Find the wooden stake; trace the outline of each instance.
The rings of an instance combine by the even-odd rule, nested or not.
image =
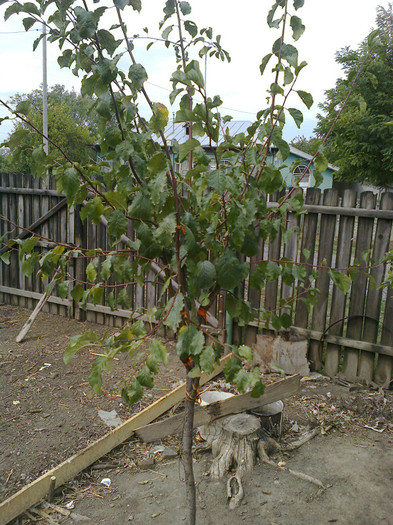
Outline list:
[[[53,291],[56,283],[55,279],[57,274],[57,271],[54,277],[53,277],[48,286],[47,289],[37,304],[34,310],[18,335],[15,340],[18,344],[22,341],[30,329],[39,313],[47,301],[49,297]]]

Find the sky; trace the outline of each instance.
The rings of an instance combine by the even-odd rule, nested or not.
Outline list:
[[[266,88],[272,81],[272,73],[262,79],[259,70],[259,66],[264,55],[271,51],[271,45],[278,36],[278,32],[267,27],[266,16],[273,2],[266,0],[189,0],[193,10],[190,16],[200,27],[213,27],[214,33],[222,35],[222,46],[230,53],[232,61],[228,64],[209,57],[206,66],[206,85],[209,96],[220,95],[223,101],[222,113],[232,115],[235,120],[253,120],[257,112],[266,106]],[[309,65],[301,72],[296,88],[312,93],[314,100],[314,106],[308,111],[295,93],[289,100],[289,107],[297,107],[304,113],[304,122],[299,130],[289,119],[283,135],[288,141],[298,135],[311,136],[316,123],[317,105],[324,100],[324,92],[334,86],[341,73],[339,66],[335,62],[335,52],[346,46],[356,48],[375,25],[376,6],[388,7],[388,0],[305,0],[305,6],[296,12],[306,26],[306,31],[295,44],[299,51],[299,61],[305,60]],[[39,29],[25,33],[22,23],[22,18],[14,15],[5,23],[3,14],[9,2],[0,7],[0,99],[5,100],[16,93],[25,93],[40,87],[42,80],[42,45],[32,52],[33,41],[39,36]],[[173,112],[177,108],[170,108],[168,97],[171,86],[169,79],[176,66],[171,52],[161,43],[156,43],[146,52],[147,39],[135,40],[135,57],[146,67],[149,78],[146,87],[152,100],[163,103]],[[142,28],[147,26],[151,37],[160,37],[157,23],[162,17],[163,0],[142,0],[143,9],[140,15],[132,11],[126,21],[130,34],[144,34]],[[81,81],[66,69],[60,69],[57,63],[58,50],[56,44],[48,44],[48,85],[63,84],[69,89],[79,90]],[[6,139],[13,126],[9,120],[0,124],[0,142]],[[125,59],[119,63],[126,71],[129,65]],[[8,113],[0,107],[0,118]],[[141,101],[142,113],[145,104]]]

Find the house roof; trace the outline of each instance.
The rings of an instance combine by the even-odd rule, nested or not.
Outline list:
[[[179,143],[183,143],[185,141],[189,138],[186,132],[187,125],[183,123],[178,123],[172,122],[166,126],[164,133],[168,141],[175,140]],[[251,121],[231,121],[225,124],[225,131],[227,128],[232,136],[242,132],[246,133],[247,129],[251,124]],[[197,137],[201,145],[202,146],[206,147],[210,146],[210,142],[207,136]],[[223,130],[220,130],[219,142],[223,142],[224,135]]]
[[[187,125],[183,123],[178,123],[172,122],[166,126],[164,133],[169,144],[170,144],[172,140],[176,140],[180,144],[184,142],[189,138],[186,132],[187,129]],[[249,121],[240,121],[234,120],[225,124],[224,129],[229,131],[230,135],[233,136],[240,133],[247,133],[247,128],[253,123]],[[306,160],[312,160],[312,156],[298,149],[293,146],[289,145],[291,154]],[[202,147],[210,147],[210,142],[207,136],[197,137]],[[333,171],[338,171],[337,167],[331,164],[328,164],[328,168]],[[219,142],[223,142],[224,135],[223,130],[220,130]],[[162,142],[160,138],[158,142]]]

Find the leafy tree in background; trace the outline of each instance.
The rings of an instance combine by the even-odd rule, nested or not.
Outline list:
[[[297,136],[291,140],[290,144],[301,151],[311,155],[313,155],[317,152],[320,145],[322,141],[317,137],[311,137],[307,138],[304,136]]]
[[[83,97],[74,91],[68,91],[61,85],[55,85],[48,92],[48,135],[52,141],[77,162],[86,163],[90,157],[95,155],[92,147],[95,143],[98,129],[98,121],[94,114],[89,111],[92,101],[91,97]],[[24,173],[30,173],[35,170],[35,163],[40,161],[38,155],[33,155],[33,151],[40,147],[42,143],[42,137],[38,134],[29,133],[31,126],[25,122],[16,119],[14,129],[4,144],[10,149],[7,158],[8,169]],[[22,110],[30,123],[34,125],[38,130],[42,130],[43,123],[42,100],[42,89],[37,89],[28,94],[17,94],[9,99],[9,105],[17,110]],[[59,152],[54,150],[53,154],[57,153],[57,161],[63,163],[65,158]]]
[[[356,50],[345,48],[337,53],[336,60],[343,68],[344,77],[337,80],[335,88],[326,91],[326,101],[320,106],[324,113],[318,115],[318,123],[316,130],[319,137],[325,136],[329,131],[336,117],[342,113],[326,143],[326,151],[329,161],[341,168],[334,178],[347,182],[366,182],[380,186],[393,185],[393,20],[392,3],[386,8],[378,7],[376,22],[378,30],[372,32]],[[351,97],[343,110],[342,107],[346,98],[351,91]]]
[[[305,29],[297,13],[305,0],[276,0],[267,17],[268,26],[280,30],[271,51],[261,60],[260,73],[272,75],[267,106],[262,108],[246,132],[231,137],[226,126],[231,117],[220,114],[221,98],[207,94],[198,60],[208,55],[225,61],[230,58],[211,28],[200,28],[190,19],[191,7],[187,1],[169,0],[165,2],[160,30],[167,47],[173,49],[176,68],[172,75],[171,104],[179,103],[175,121],[188,126],[189,136],[182,144],[172,143],[172,151],[165,135],[169,111],[161,102],[151,100],[146,88],[147,70],[137,60],[125,21],[132,27],[132,16],[142,8],[141,0],[114,0],[111,13],[117,16],[117,25],[106,19],[108,6],[101,2],[47,1],[14,2],[7,8],[6,15],[21,14],[26,30],[38,23],[46,22],[50,41],[60,44],[59,64],[82,77],[82,95],[94,98],[93,110],[98,116],[97,139],[101,150],[112,163],[112,169],[103,174],[101,163],[78,159],[53,138],[48,156],[23,125],[23,134],[13,133],[13,148],[23,148],[27,140],[33,145],[34,171],[40,176],[51,169],[70,205],[81,205],[81,219],[97,224],[105,221],[110,241],[109,249],[86,250],[60,245],[42,255],[35,247],[37,236],[20,242],[24,275],[31,275],[39,264],[39,274],[43,279],[55,274],[59,295],[64,298],[70,288],[73,299],[85,307],[87,300],[97,305],[104,299],[111,308],[130,308],[129,285],[144,284],[144,275],[153,269],[157,274],[156,281],[162,283],[162,292],[154,309],[136,311],[117,334],[100,338],[91,331],[71,338],[64,355],[67,362],[83,347],[100,345],[102,355],[94,362],[89,381],[96,392],[101,394],[103,386],[102,374],[112,366],[117,353],[124,352],[137,364],[135,373],[124,380],[121,392],[126,401],[132,403],[141,399],[145,388],[151,388],[160,365],[168,360],[167,350],[155,332],[164,325],[177,335],[176,349],[186,373],[185,419],[182,448],[186,478],[188,524],[195,523],[195,487],[192,466],[192,440],[193,414],[201,371],[211,372],[225,351],[233,355],[224,368],[226,380],[232,382],[239,392],[250,391],[254,397],[264,393],[259,367],[254,366],[251,347],[219,342],[203,325],[209,321],[208,311],[222,293],[225,298],[225,309],[242,327],[254,319],[263,319],[277,329],[290,326],[293,298],[284,299],[277,310],[254,309],[233,291],[248,277],[250,287],[261,290],[265,284],[280,279],[295,291],[302,286],[310,293],[302,293],[302,300],[315,304],[315,292],[304,267],[287,260],[242,262],[258,254],[260,241],[275,237],[280,226],[285,232],[287,211],[300,212],[303,204],[302,194],[288,194],[273,212],[267,207],[267,195],[284,187],[280,169],[268,161],[269,146],[273,141],[285,161],[289,154],[289,145],[282,138],[285,116],[291,116],[299,127],[303,119],[300,109],[283,107],[289,93],[295,93],[308,108],[312,105],[312,95],[294,86],[306,63],[300,61],[294,43]],[[77,281],[67,267],[74,254],[86,261],[86,283]],[[200,144],[200,136],[207,136],[214,152],[216,169],[209,170],[210,159]],[[34,117],[26,103],[17,104],[15,115],[26,124]],[[150,340],[150,349],[144,363],[140,365],[138,349],[144,340]],[[321,152],[313,160],[319,175],[327,166],[327,160]],[[143,97],[151,108],[148,116],[140,115],[139,102]],[[336,271],[337,286],[348,289],[347,277]],[[185,176],[175,170],[178,163],[187,160],[189,169]],[[133,241],[125,236],[131,225],[135,234]],[[128,65],[120,67],[120,57],[128,57]],[[46,9],[53,12],[46,21]]]

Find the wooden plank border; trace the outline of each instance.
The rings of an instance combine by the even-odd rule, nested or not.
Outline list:
[[[35,292],[27,290],[23,290],[11,287],[0,285],[0,293],[4,293],[16,296],[24,297],[39,300],[42,298],[43,294],[38,292]],[[46,301],[68,307],[72,304],[72,300],[58,298],[60,297],[50,296]]]
[[[56,477],[54,490],[73,478],[83,470],[132,436],[137,428],[147,425],[170,409],[185,397],[185,382],[173,391],[161,398],[84,449],[47,472],[0,504],[0,525],[4,525],[47,496],[51,485],[51,478]],[[221,372],[225,364],[233,354],[229,354],[221,359],[220,365],[216,368],[212,374],[201,374],[201,385],[209,381]]]
[[[393,219],[393,210],[370,210],[358,208],[351,208],[336,206],[312,205],[306,204],[302,206],[302,210],[306,210],[310,213],[317,213],[327,215],[338,215],[359,217],[374,218],[389,219]],[[279,203],[270,202],[266,204],[268,208],[277,208]]]

